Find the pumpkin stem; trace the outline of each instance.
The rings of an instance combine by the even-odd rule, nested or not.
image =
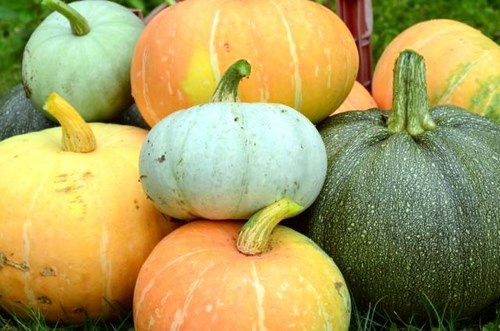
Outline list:
[[[242,59],[237,61],[227,69],[218,84],[212,96],[211,102],[238,102],[238,89],[240,81],[244,78],[246,78],[250,75],[251,67],[248,61]]]
[[[80,13],[70,6],[64,2],[60,0],[42,0],[42,4],[53,10],[58,12],[64,16],[69,20],[71,28],[73,34],[77,36],[82,36],[87,34],[90,32],[90,28],[86,19]]]
[[[49,95],[43,108],[61,124],[63,137],[62,138],[62,142],[63,150],[73,152],[82,153],[93,152],[96,148],[96,142],[94,134],[90,127],[81,116],[69,103],[56,93],[54,92]]]
[[[426,71],[424,58],[419,54],[411,50],[406,50],[401,52],[395,63],[393,90],[393,96],[392,109],[388,121],[388,128],[389,132],[394,133],[405,131],[412,136],[418,135],[424,132],[435,128],[435,124],[430,115],[430,111],[428,103],[427,94]]]
[[[255,255],[263,253],[268,249],[269,239],[274,228],[284,219],[295,215],[303,210],[303,206],[300,205],[288,198],[283,198],[260,210],[251,217],[243,226],[239,234],[237,241],[237,249],[242,253],[246,255]]]

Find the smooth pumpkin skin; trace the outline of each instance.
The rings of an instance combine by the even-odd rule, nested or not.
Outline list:
[[[270,250],[259,255],[249,256],[240,253],[236,247],[236,239],[243,223],[238,221],[216,221],[196,220],[173,231],[157,245],[140,270],[134,295],[134,322],[137,331],[156,330],[348,330],[350,319],[350,300],[349,293],[342,275],[332,260],[308,238],[285,226],[277,226],[271,235]]]
[[[394,62],[401,51],[405,49],[412,49],[425,57],[427,69],[428,98],[430,105],[438,105],[451,104],[464,108],[473,113],[480,114],[500,123],[500,46],[476,29],[463,23],[447,19],[436,19],[415,24],[401,33],[388,44],[378,61],[373,74],[372,87],[372,93],[375,100],[381,109],[390,109],[392,100],[393,70]]]
[[[136,42],[144,28],[144,24],[130,9],[111,1],[74,1],[68,4],[88,20],[90,32],[83,36],[73,35],[68,20],[56,11],[52,13],[35,29],[25,47],[22,63],[22,80],[29,97],[38,110],[43,111],[43,105],[49,93],[56,92],[70,102],[79,112],[86,121],[109,121],[133,104],[130,83],[130,64]]]
[[[453,318],[470,317],[500,298],[500,211],[500,126],[482,117],[451,106],[439,106],[430,111],[437,128],[414,137],[405,133],[389,134],[386,125],[388,115],[386,111],[376,110],[343,113],[324,120],[318,127],[326,146],[328,155],[328,171],[324,186],[316,201],[302,216],[301,221],[308,223],[304,232],[329,254],[341,269],[358,308],[377,305],[377,311],[386,311],[402,320],[419,319],[428,320],[426,308],[430,309],[427,299],[422,297],[423,292],[439,313],[451,314]]]
[[[176,226],[160,213],[147,199],[138,181],[138,164],[139,150],[147,131],[135,127],[112,124],[92,123],[91,127],[96,137],[98,148],[89,154],[61,151],[61,127],[53,128],[9,138],[0,143],[0,185],[2,192],[0,203],[0,289],[0,307],[21,317],[30,316],[26,308],[39,309],[48,321],[61,321],[69,323],[78,323],[90,318],[111,319],[124,316],[131,307],[134,285],[140,267],[155,245]],[[7,264],[5,258],[12,263],[25,264],[30,270],[24,271]]]
[[[362,84],[357,81],[356,80],[353,86],[347,97],[341,105],[330,115],[342,113],[347,111],[358,110],[356,111],[370,109],[378,107],[373,97],[370,93]]]
[[[240,58],[247,59],[252,66],[252,75],[240,84],[240,101],[280,103],[296,108],[315,123],[328,116],[332,110],[338,107],[349,93],[357,75],[359,58],[353,37],[346,25],[334,12],[315,2],[306,0],[287,0],[283,1],[263,0],[249,1],[227,0],[202,1],[198,0],[186,0],[162,10],[149,21],[140,37],[133,57],[131,73],[132,94],[146,122],[151,126],[172,112],[207,102],[226,68]]]
[[[288,197],[305,208],[310,206],[319,193],[325,177],[327,162],[324,144],[315,126],[299,112],[285,105],[262,103],[225,102],[211,102],[173,113],[155,125],[149,132],[141,151],[139,162],[141,182],[147,195],[162,212],[170,216],[181,219],[205,218],[210,219],[246,219],[260,209],[284,197]]]

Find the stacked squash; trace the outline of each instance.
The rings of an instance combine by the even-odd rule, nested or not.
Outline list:
[[[307,0],[241,2],[236,0],[183,1],[159,12],[144,25],[119,9],[130,22],[126,51],[116,74],[117,82],[102,80],[103,86],[80,86],[64,75],[53,84],[45,84],[47,69],[38,63],[52,59],[36,46],[49,40],[36,34],[26,48],[23,84],[0,102],[0,117],[20,101],[38,118],[28,134],[15,126],[0,142],[0,185],[3,189],[0,205],[0,284],[0,307],[23,318],[31,308],[39,310],[48,321],[74,323],[89,319],[115,319],[132,310],[136,330],[199,329],[225,330],[281,329],[349,330],[352,297],[360,308],[374,305],[405,320],[426,317],[429,304],[456,317],[473,315],[500,297],[500,205],[500,128],[497,121],[497,73],[478,70],[471,84],[458,87],[467,75],[438,77],[436,67],[451,73],[415,38],[401,36],[384,53],[374,73],[374,96],[356,81],[359,57],[351,33],[339,18],[325,7]],[[76,9],[86,13],[84,0],[65,5],[57,0],[43,0],[52,8],[70,15],[49,18],[47,29],[66,27],[66,36],[80,42],[77,36],[100,22],[82,19]],[[474,39],[497,62],[499,50],[460,24],[446,20],[435,22]],[[119,122],[132,116],[139,127],[99,122]],[[486,58],[471,50],[470,67]],[[456,104],[430,108],[447,101]]]

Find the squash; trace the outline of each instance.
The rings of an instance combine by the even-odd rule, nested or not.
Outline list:
[[[378,107],[374,99],[370,93],[362,84],[357,81],[356,80],[353,86],[347,97],[344,101],[338,108],[333,111],[331,115],[353,110],[365,110]]]
[[[22,134],[34,131],[37,131],[51,127],[56,126],[57,124],[49,120],[40,112],[33,107],[30,100],[27,98],[21,83],[13,87],[0,97],[0,141],[15,135]]]
[[[132,93],[138,107],[147,123],[152,126],[168,115],[178,110],[209,102],[212,93],[226,68],[242,57],[250,62],[254,71],[254,75],[241,84],[240,98],[245,102],[260,102],[285,104],[301,112],[315,124],[326,117],[343,102],[351,89],[358,71],[359,57],[354,38],[345,24],[335,13],[324,6],[309,0],[259,1],[217,0],[207,1],[185,0],[163,9],[151,18],[140,37],[132,59],[131,77]]]
[[[143,22],[127,8],[111,1],[76,1],[66,4],[60,0],[42,0],[43,4],[56,11],[50,14],[35,30],[26,44],[22,61],[22,80],[28,95],[37,110],[43,111],[43,105],[49,93],[56,91],[75,107],[86,121],[108,121],[133,104],[131,93],[130,80],[130,65],[134,47],[144,27]]]
[[[36,310],[49,322],[78,323],[88,319],[108,320],[126,315],[131,309],[134,284],[140,267],[156,244],[176,226],[148,201],[138,182],[138,165],[139,149],[148,131],[130,126],[99,123],[86,124],[74,109],[56,94],[50,94],[46,110],[60,121],[63,126],[15,136],[0,142],[0,184],[2,191],[0,202],[0,300],[0,307],[21,318],[27,318]]]
[[[151,128],[141,149],[139,162],[140,178],[144,191],[159,210],[172,217],[179,219],[205,218],[210,219],[232,219],[247,218],[260,209],[284,197],[288,197],[307,208],[319,193],[325,177],[327,165],[325,147],[315,126],[301,113],[285,105],[265,103],[246,103],[237,101],[238,82],[250,74],[250,64],[244,60],[239,60],[228,69],[214,93],[213,102],[195,106],[169,115]]]
[[[219,221],[195,220],[178,228],[164,238],[154,249],[140,270],[134,294],[133,316],[136,331],[185,330],[319,330],[348,331],[351,309],[350,295],[342,274],[333,261],[307,237],[285,226],[276,225],[280,219],[296,212],[300,207],[286,198],[259,212],[243,225],[242,221]]]
[[[402,32],[386,46],[378,61],[373,74],[372,89],[373,97],[381,109],[390,109],[392,100],[392,70],[395,60],[400,52],[405,49],[412,49],[419,53],[425,58],[427,66],[428,100],[431,105],[441,105],[450,104],[458,106],[471,112],[485,116],[500,124],[500,46],[475,28],[458,21],[447,19],[435,19],[417,23]]]
[[[425,66],[423,57],[411,51],[403,51],[396,64],[394,94],[392,111],[372,110],[345,113],[330,117],[317,125],[328,152],[328,172],[323,188],[314,204],[302,215],[307,224],[305,232],[334,259],[343,273],[356,303],[360,309],[376,305],[377,311],[387,311],[392,317],[404,320],[428,318],[429,303],[441,314],[455,318],[471,317],[500,297],[500,187],[500,126],[485,118],[454,106],[428,107],[425,82]]]
[[[112,123],[134,126],[148,130],[150,129],[149,125],[145,122],[136,105],[134,104],[128,108],[124,111],[120,112],[117,117],[110,121]]]

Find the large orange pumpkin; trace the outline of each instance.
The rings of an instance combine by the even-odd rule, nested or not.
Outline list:
[[[347,331],[349,326],[351,305],[349,293],[342,275],[332,260],[307,237],[285,226],[276,225],[276,220],[265,211],[275,209],[280,213],[281,206],[286,206],[282,199],[264,210],[259,221],[252,217],[245,225],[239,221],[218,221],[196,220],[173,231],[158,244],[146,261],[140,271],[134,295],[134,322],[137,331],[190,330],[322,330]],[[292,214],[297,211],[290,208]]]
[[[448,19],[436,19],[418,23],[405,30],[389,43],[382,54],[377,64],[373,75],[372,92],[375,100],[381,109],[391,109],[392,95],[393,69],[396,58],[403,49],[411,49],[419,53],[425,58],[427,71],[428,101],[432,105],[452,104],[466,109],[471,112],[486,116],[500,123],[500,47],[493,41],[474,28],[461,22]]]
[[[378,107],[373,97],[370,93],[362,84],[357,81],[356,80],[352,88],[352,89],[344,101],[331,115],[349,111],[365,110]]]
[[[127,314],[131,309],[134,284],[141,265],[156,244],[174,228],[173,223],[163,217],[146,197],[138,180],[138,166],[139,150],[148,131],[138,128],[115,124],[93,123],[87,125],[75,111],[71,111],[63,100],[55,97],[50,103],[50,113],[62,123],[61,127],[15,136],[0,142],[0,186],[2,190],[0,202],[0,307],[20,317],[27,317],[38,309],[48,322],[61,321],[71,323],[97,318],[106,320]]]
[[[139,39],[132,61],[131,77],[132,93],[138,107],[148,124],[152,126],[162,118],[175,111],[208,102],[223,72],[238,59],[245,58],[251,63],[253,73],[249,79],[241,83],[239,95],[243,102],[274,102],[288,105],[300,111],[312,121],[317,122],[326,117],[341,104],[351,89],[358,71],[359,58],[354,39],[346,25],[335,13],[324,6],[309,0],[285,0],[281,1],[261,0],[250,1],[230,0],[185,0],[168,7],[152,17]]]

